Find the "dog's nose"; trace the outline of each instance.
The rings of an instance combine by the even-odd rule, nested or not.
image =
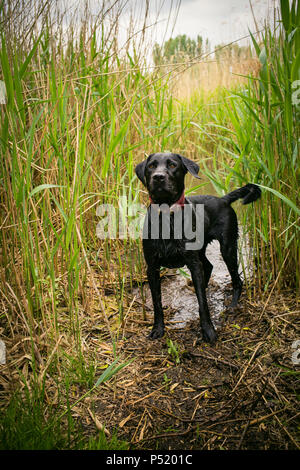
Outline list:
[[[153,180],[157,182],[161,182],[165,180],[165,174],[163,173],[155,173],[153,176]]]

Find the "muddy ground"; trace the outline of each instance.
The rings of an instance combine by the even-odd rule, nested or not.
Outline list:
[[[230,280],[216,247],[211,246],[214,270],[208,289],[208,299],[213,320],[218,332],[218,341],[214,347],[203,342],[199,328],[197,300],[188,278],[173,271],[165,273],[162,283],[162,297],[165,308],[166,334],[162,339],[152,341],[147,338],[152,324],[152,308],[150,295],[145,284],[146,310],[146,320],[143,313],[142,303],[137,290],[131,292],[132,304],[125,317],[121,337],[118,342],[118,353],[122,360],[134,359],[131,363],[119,373],[116,379],[103,386],[97,395],[89,398],[89,418],[85,420],[86,432],[93,435],[103,424],[108,437],[116,432],[119,439],[129,441],[131,449],[171,450],[226,449],[299,449],[299,367],[294,342],[300,338],[299,319],[299,306],[292,292],[272,293],[259,300],[253,290],[248,297],[244,289],[239,306],[235,311],[226,310],[226,305],[231,297]]]

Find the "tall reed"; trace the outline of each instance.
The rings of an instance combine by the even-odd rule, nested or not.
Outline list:
[[[290,287],[299,287],[300,274],[299,243],[299,124],[299,92],[300,64],[299,60],[300,30],[300,13],[299,2],[294,1],[290,4],[283,1],[274,25],[267,25],[260,42],[251,34],[252,41],[260,63],[260,69],[257,77],[249,77],[247,85],[238,92],[229,91],[225,97],[224,105],[217,116],[216,124],[222,122],[223,118],[220,114],[226,114],[228,132],[222,146],[228,157],[219,160],[213,176],[215,180],[219,178],[221,170],[223,183],[226,187],[251,181],[260,184],[263,192],[261,204],[248,209],[249,222],[254,230],[253,243],[255,247],[255,262],[257,269],[257,279],[262,289],[266,290],[271,281],[273,288]]]
[[[134,171],[136,156],[168,144],[171,104],[166,117],[164,111],[168,93],[167,80],[157,75],[150,76],[143,71],[144,64],[136,52],[138,47],[119,51],[117,43],[118,15],[125,2],[112,2],[110,9],[104,1],[96,18],[87,11],[76,30],[70,25],[68,29],[60,16],[54,23],[52,2],[44,2],[45,8],[32,20],[23,36],[14,33],[20,11],[17,2],[0,3],[0,20],[2,25],[0,59],[2,80],[5,84],[7,99],[0,109],[1,247],[2,262],[0,288],[3,310],[3,336],[13,343],[17,334],[27,339],[14,349],[25,361],[21,360],[22,370],[16,369],[12,377],[9,363],[3,377],[6,405],[11,398],[10,385],[12,379],[18,382],[21,390],[37,390],[36,394],[43,402],[45,395],[39,392],[46,378],[56,382],[63,407],[66,402],[70,410],[67,380],[90,387],[100,369],[108,365],[94,360],[93,351],[86,348],[83,336],[84,325],[92,319],[105,327],[104,338],[110,338],[112,357],[117,355],[119,325],[128,306],[124,290],[135,282],[141,283],[143,274],[139,240],[99,240],[96,235],[98,219],[96,209],[99,204],[110,203],[116,206],[122,195],[134,203],[139,196]],[[119,312],[117,327],[108,320],[112,309]],[[38,7],[33,0],[27,4],[28,9]],[[28,357],[33,374],[28,373]],[[106,295],[110,288],[114,297]]]

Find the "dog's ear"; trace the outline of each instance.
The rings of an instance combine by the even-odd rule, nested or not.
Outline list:
[[[135,168],[135,172],[137,176],[142,182],[145,186],[146,185],[145,178],[145,171],[147,160],[144,160],[144,161],[138,164]]]
[[[177,156],[180,158],[185,169],[195,177],[199,179],[200,179],[200,176],[198,176],[199,169],[199,165],[193,161],[187,158],[180,155]]]
[[[146,187],[145,174],[146,165],[148,161],[152,155],[153,154],[149,155],[147,159],[138,164],[135,168],[135,172],[137,176]]]

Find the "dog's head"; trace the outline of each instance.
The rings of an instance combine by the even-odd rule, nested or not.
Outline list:
[[[178,200],[182,194],[184,189],[184,178],[187,172],[198,178],[199,166],[194,162],[180,155],[172,153],[157,153],[149,155],[148,158],[136,166],[135,171],[138,177],[146,187],[153,202],[160,204],[164,203],[171,204]]]

